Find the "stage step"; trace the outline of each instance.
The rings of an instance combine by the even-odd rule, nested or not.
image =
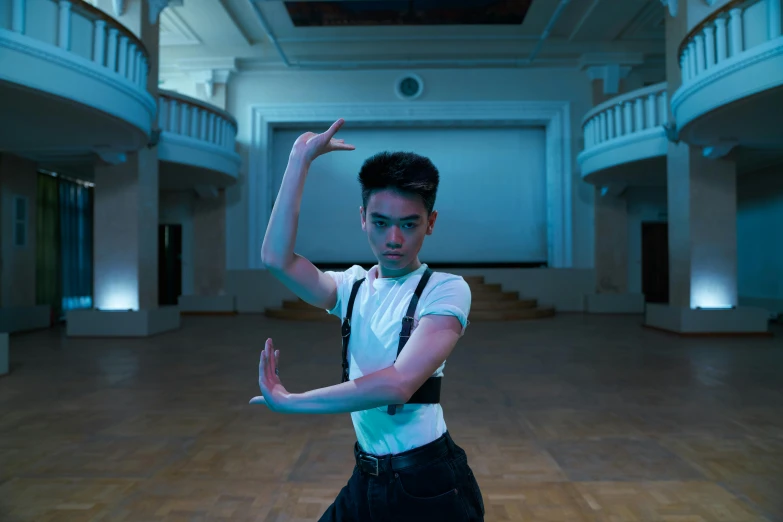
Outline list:
[[[556,315],[553,307],[539,307],[536,299],[520,299],[519,293],[515,291],[503,291],[502,285],[496,283],[488,284],[484,282],[484,276],[463,276],[465,280],[470,286],[472,299],[469,317],[470,322],[493,321],[508,321],[549,317]],[[294,321],[335,321],[339,322],[339,318],[329,315],[326,311],[311,305],[302,300],[283,300],[282,308],[265,310],[265,316],[273,318]]]

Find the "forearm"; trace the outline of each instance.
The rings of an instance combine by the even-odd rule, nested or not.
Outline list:
[[[393,366],[343,383],[298,394],[291,394],[287,404],[284,409],[288,413],[320,413],[324,414],[360,411],[392,404],[400,404],[406,402],[397,370]]]
[[[292,259],[296,240],[302,195],[309,165],[307,161],[293,154],[289,159],[279,192],[272,210],[262,246],[261,254],[264,264],[271,265],[285,264]]]

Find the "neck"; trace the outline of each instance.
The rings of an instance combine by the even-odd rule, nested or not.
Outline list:
[[[418,258],[418,257],[412,262],[403,268],[396,270],[385,267],[379,262],[378,269],[378,278],[394,278],[401,277],[410,273],[418,269],[422,264]]]

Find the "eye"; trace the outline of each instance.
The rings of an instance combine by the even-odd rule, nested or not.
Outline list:
[[[374,224],[379,227],[384,225],[385,224],[381,221],[375,221]]]

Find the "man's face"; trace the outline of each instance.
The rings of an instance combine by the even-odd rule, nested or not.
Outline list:
[[[434,211],[428,219],[427,212],[421,197],[415,194],[405,194],[389,189],[373,192],[367,202],[367,209],[360,207],[362,229],[366,232],[370,246],[380,265],[390,274],[406,274],[405,268],[412,263],[416,265],[413,269],[419,268],[418,254],[422,246],[425,236],[431,234],[438,213]],[[395,256],[386,255],[391,252],[401,255]]]

